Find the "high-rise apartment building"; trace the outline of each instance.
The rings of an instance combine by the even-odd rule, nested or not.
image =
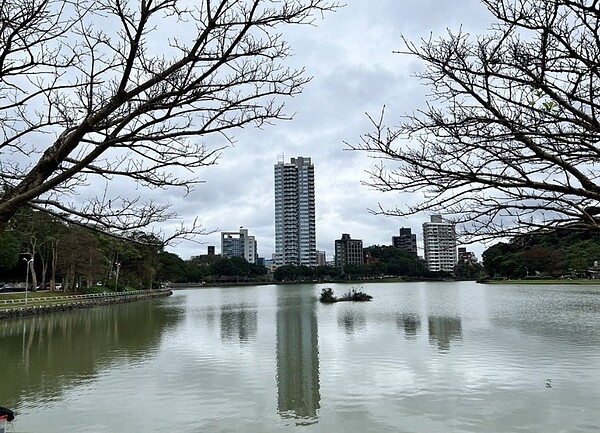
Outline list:
[[[248,235],[248,229],[240,228],[239,232],[221,232],[221,254],[223,258],[238,257],[242,257],[250,263],[256,264],[258,256],[257,251],[257,243],[254,236]]]
[[[405,228],[403,227],[399,229],[399,236],[392,236],[392,245],[396,248],[398,248],[412,254],[417,255],[417,243],[416,234],[412,234],[411,228]]]
[[[356,239],[352,239],[349,234],[342,234],[341,239],[335,241],[335,267],[343,267],[347,265],[360,265],[364,264],[364,257],[362,240]]]
[[[315,199],[314,168],[310,158],[304,157],[291,158],[290,163],[285,163],[281,157],[274,168],[275,204],[275,251],[274,260],[276,266],[287,265],[300,265],[317,266],[315,210]]]
[[[454,224],[444,221],[440,215],[431,215],[431,221],[423,224],[423,233],[424,257],[426,261],[428,270],[433,271],[441,271],[452,272],[457,262],[456,236]]]

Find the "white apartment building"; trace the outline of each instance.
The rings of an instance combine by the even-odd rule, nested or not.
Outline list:
[[[248,235],[248,229],[240,228],[239,232],[221,232],[221,254],[223,258],[238,257],[242,257],[250,263],[256,264],[258,258],[256,237]]]
[[[291,158],[290,163],[285,163],[282,156],[274,167],[275,211],[275,249],[274,262],[275,266],[290,265],[298,265],[317,266],[315,210],[315,198],[314,167],[310,158],[304,157]]]
[[[431,215],[431,221],[423,224],[423,233],[424,255],[427,265],[428,270],[433,271],[441,271],[452,272],[458,260],[456,242],[456,238],[455,225],[444,221],[440,215]]]

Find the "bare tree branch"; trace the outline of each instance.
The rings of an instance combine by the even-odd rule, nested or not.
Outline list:
[[[200,181],[196,169],[214,164],[222,149],[232,141],[231,131],[247,125],[263,126],[279,119],[286,119],[281,98],[296,95],[309,80],[302,70],[289,69],[284,63],[290,52],[278,29],[281,25],[312,24],[316,15],[340,7],[335,1],[323,0],[229,0],[189,2],[173,0],[49,0],[41,1],[0,1],[0,205],[0,231],[4,230],[13,215],[22,207],[29,206],[87,226],[91,224],[109,230],[133,230],[174,216],[167,206],[142,201],[137,197],[112,197],[108,209],[96,198],[75,205],[74,195],[82,194],[97,176],[110,180],[126,177],[150,188],[180,187],[186,193]],[[210,149],[202,139],[211,134],[221,136],[223,144]]]
[[[448,33],[445,38],[424,40],[418,45],[406,39],[403,53],[419,58],[427,68],[416,76],[431,89],[431,98],[425,110],[405,115],[399,128],[385,126],[383,113],[378,120],[371,119],[374,131],[363,136],[360,143],[348,145],[352,149],[368,152],[380,162],[370,173],[369,185],[383,191],[398,191],[420,196],[415,203],[374,212],[395,215],[410,215],[422,212],[441,213],[460,224],[464,236],[475,239],[514,234],[533,229],[548,229],[565,226],[596,231],[600,229],[600,189],[598,173],[600,130],[600,9],[596,1],[578,0],[551,0],[544,2],[529,0],[481,0],[495,18],[490,33],[474,37],[461,31]]]

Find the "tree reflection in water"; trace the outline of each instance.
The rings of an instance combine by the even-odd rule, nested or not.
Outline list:
[[[220,318],[221,339],[231,341],[238,339],[240,343],[245,344],[254,339],[257,332],[257,314],[256,305],[242,304],[233,305],[231,304],[224,304],[221,309]]]
[[[343,328],[347,334],[353,334],[358,331],[363,331],[366,327],[366,318],[364,313],[360,311],[352,310],[346,310],[341,312],[337,319],[338,326],[343,327]]]
[[[420,329],[421,323],[420,318],[415,315],[410,314],[406,315],[399,315],[396,319],[398,329],[403,329],[406,338],[411,340],[416,339],[418,333]]]
[[[0,402],[19,412],[25,400],[32,399],[38,404],[59,398],[66,391],[96,378],[101,370],[117,359],[127,358],[131,362],[140,362],[159,346],[161,335],[181,319],[181,311],[157,312],[154,308],[154,301],[143,301],[134,303],[12,320],[0,321],[0,364],[2,368],[2,377],[11,379],[2,381],[0,388]]]

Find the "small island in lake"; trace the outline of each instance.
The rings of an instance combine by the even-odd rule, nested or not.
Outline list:
[[[354,301],[361,302],[368,301],[372,300],[372,296],[354,288],[353,288],[345,294],[338,298],[334,294],[332,288],[326,288],[322,290],[320,298],[320,302],[325,303],[331,303],[347,301]]]

